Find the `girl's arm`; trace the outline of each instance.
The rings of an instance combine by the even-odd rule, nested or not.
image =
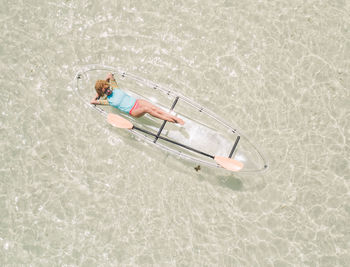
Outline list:
[[[114,76],[113,79],[110,80],[110,83],[111,87],[116,88],[118,88],[118,85],[115,79],[114,80]]]
[[[93,100],[89,102],[92,104],[97,105],[109,105],[109,104],[108,100]]]
[[[99,98],[100,98],[98,94],[96,94],[96,95],[90,102],[91,104],[98,105],[109,105],[109,104],[108,100],[99,100]]]
[[[110,73],[109,73],[106,78],[106,81],[110,83],[111,87],[118,88],[118,85],[114,77],[114,74]]]

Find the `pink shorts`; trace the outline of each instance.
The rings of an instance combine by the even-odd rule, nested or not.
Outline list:
[[[134,105],[129,112],[130,116],[133,110],[138,108],[139,105],[138,100],[136,100]]]

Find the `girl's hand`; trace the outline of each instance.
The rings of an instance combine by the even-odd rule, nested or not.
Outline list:
[[[100,98],[98,94],[96,93],[95,97],[91,100],[98,100]]]
[[[108,81],[113,80],[114,80],[114,75],[111,73],[109,73],[106,77],[106,81],[110,82]]]
[[[98,99],[100,98],[98,94],[96,94],[96,96],[89,102],[92,104],[96,104],[94,105],[98,104]]]

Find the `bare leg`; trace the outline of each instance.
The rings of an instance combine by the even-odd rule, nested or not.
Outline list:
[[[138,107],[132,111],[131,115],[135,117],[140,117],[147,113],[148,113],[153,116],[160,119],[175,123],[178,123],[182,125],[184,124],[184,121],[181,119],[166,112],[145,100],[138,100]]]

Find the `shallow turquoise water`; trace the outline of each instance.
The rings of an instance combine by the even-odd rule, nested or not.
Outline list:
[[[0,12],[1,32],[0,58],[1,134],[0,183],[0,265],[67,266],[135,266],[142,265],[179,266],[348,266],[350,262],[350,189],[350,100],[350,4],[346,1],[247,1],[181,1],[161,3],[153,1],[50,1],[32,1],[3,2]],[[181,93],[214,110],[228,121],[236,122],[265,152],[272,166],[264,174],[234,175],[203,168],[196,173],[193,164],[180,161],[109,127],[96,112],[86,107],[74,94],[72,81],[77,67],[86,64],[102,64],[120,66],[142,77],[176,88]]]

